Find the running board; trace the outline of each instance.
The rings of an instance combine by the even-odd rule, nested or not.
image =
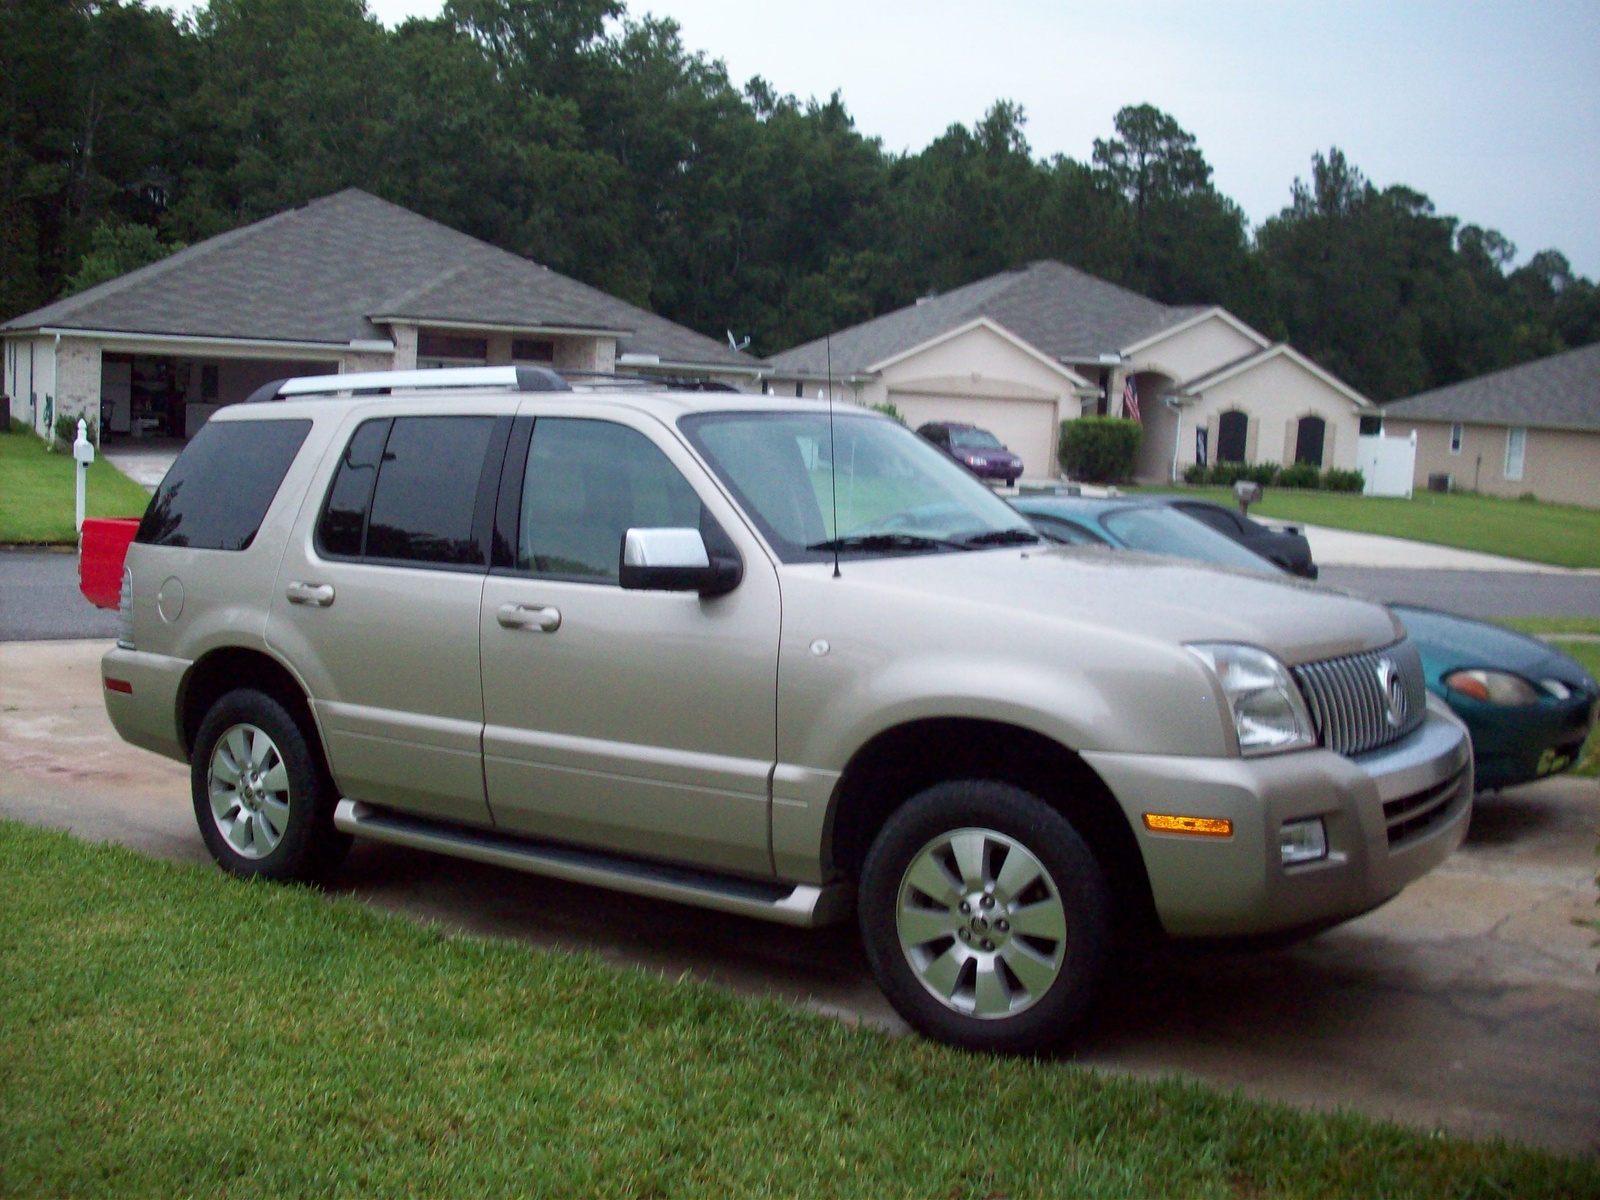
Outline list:
[[[334,814],[334,825],[345,833],[569,881],[753,917],[796,927],[814,927],[842,920],[853,911],[854,889],[845,883],[821,886],[749,880],[526,840],[490,831],[445,825],[380,809],[359,801],[341,799]]]

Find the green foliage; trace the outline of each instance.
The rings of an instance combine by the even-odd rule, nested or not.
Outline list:
[[[1183,477],[1185,482],[1191,485],[1205,485],[1209,479],[1209,469],[1205,464],[1193,463],[1184,469]]]
[[[76,466],[70,455],[70,437],[57,442],[58,451],[64,448],[68,453],[51,453],[45,443],[28,429],[13,427],[10,432],[0,434],[0,544],[76,544],[75,515]],[[145,490],[115,468],[102,454],[89,466],[85,493],[88,517],[136,517],[142,515],[151,497]]]
[[[1361,493],[1364,488],[1364,475],[1358,470],[1346,470],[1330,468],[1323,472],[1321,483],[1323,489],[1334,492]]]
[[[0,319],[17,314],[197,241],[353,184],[722,339],[730,329],[761,356],[1033,259],[1054,258],[1172,304],[1222,304],[1273,338],[1285,338],[1378,401],[1600,339],[1600,291],[1553,249],[1514,269],[1515,249],[1499,234],[1437,214],[1426,197],[1400,186],[1378,191],[1335,149],[1313,157],[1310,182],[1296,181],[1289,205],[1253,235],[1239,206],[1218,192],[1199,142],[1170,115],[1147,104],[1123,107],[1087,162],[1033,155],[1020,106],[1000,99],[972,125],[954,124],[918,154],[894,154],[856,127],[840,95],[799,101],[757,77],[735,86],[722,64],[686,47],[674,22],[628,11],[622,0],[450,0],[439,17],[385,29],[359,0],[212,0],[188,19],[126,0],[18,0],[0,7]]]
[[[1244,466],[1240,473],[1240,477],[1263,487],[1271,486],[1279,482],[1281,468],[1275,463],[1267,462],[1258,464]]]
[[[55,439],[54,450],[70,454],[77,435],[77,426],[80,415],[58,414],[54,421]],[[86,436],[92,444],[96,439],[96,420],[91,416],[82,417],[86,424]]]
[[[1121,418],[1081,417],[1062,422],[1059,446],[1059,460],[1071,478],[1100,483],[1131,479],[1144,429],[1139,422]]]
[[[907,424],[906,420],[896,405],[891,402],[886,402],[879,404],[875,404],[870,406],[873,411],[883,414],[903,425]]]
[[[1316,489],[1322,487],[1322,474],[1318,467],[1310,463],[1295,463],[1282,469],[1277,480],[1279,487],[1301,489]]]

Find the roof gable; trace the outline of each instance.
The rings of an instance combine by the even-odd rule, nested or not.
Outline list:
[[[1279,343],[1266,349],[1222,365],[1206,374],[1184,382],[1181,386],[1184,395],[1199,395],[1208,389],[1238,376],[1257,369],[1272,361],[1282,358],[1309,373],[1347,399],[1359,409],[1372,409],[1376,407],[1373,402],[1295,350],[1287,343]]]
[[[1600,430],[1600,342],[1394,401],[1382,406],[1385,414],[1401,418],[1501,425]]]
[[[867,368],[870,373],[878,373],[945,343],[952,341],[976,330],[982,329],[992,334],[1057,375],[1074,388],[1090,388],[1088,381],[1070,368],[1042,353],[1029,343],[987,317],[978,318],[936,336],[923,343],[898,353]]]
[[[207,240],[163,260],[10,321],[0,329],[61,328],[177,336],[243,338],[344,345],[383,337],[373,317],[525,328],[565,328],[616,331],[621,352],[654,353],[666,361],[754,369],[756,359],[540,265],[353,187]]]

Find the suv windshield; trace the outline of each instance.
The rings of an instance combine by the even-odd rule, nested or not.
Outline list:
[[[684,416],[679,426],[738,499],[784,562],[822,561],[834,553],[886,555],[974,549],[985,546],[1030,543],[1039,539],[1022,518],[976,479],[922,439],[892,420],[844,413],[830,421],[826,413],[734,412]],[[837,524],[832,520],[837,491]]]
[[[975,428],[957,428],[950,428],[950,438],[952,446],[965,449],[986,450],[1003,450],[1004,446],[993,434],[986,430]]]

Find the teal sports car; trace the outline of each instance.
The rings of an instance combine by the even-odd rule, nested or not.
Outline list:
[[[1557,773],[1573,765],[1600,712],[1600,686],[1577,661],[1539,640],[1483,621],[1410,605],[1392,604],[1422,656],[1429,691],[1444,700],[1468,727],[1472,737],[1476,782],[1480,790],[1496,790]],[[1109,499],[1025,495],[1012,502],[1044,535],[1056,542],[1104,545],[1201,560],[1247,570],[1283,573],[1279,567],[1212,528],[1163,503],[1128,497]]]

